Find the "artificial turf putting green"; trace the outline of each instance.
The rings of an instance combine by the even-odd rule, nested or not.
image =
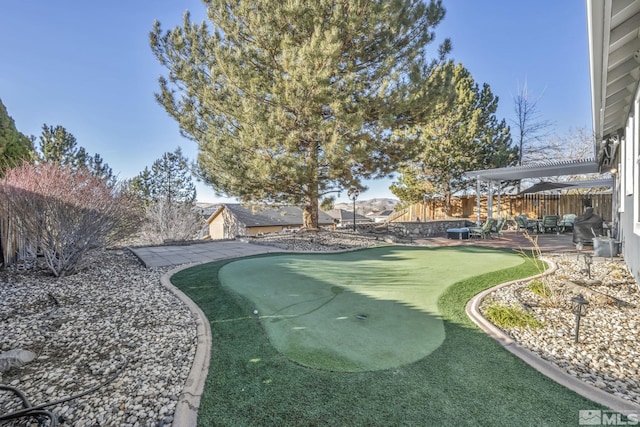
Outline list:
[[[396,426],[489,426],[496,427],[577,425],[580,409],[605,409],[549,379],[513,355],[475,326],[465,313],[465,304],[474,295],[494,285],[538,273],[544,266],[534,263],[531,257],[525,257],[517,266],[465,279],[447,288],[439,298],[438,307],[443,319],[446,335],[441,346],[421,360],[393,369],[358,372],[334,372],[306,367],[292,361],[274,348],[260,320],[251,314],[252,308],[245,298],[221,285],[218,272],[233,260],[222,260],[182,270],[171,277],[171,281],[199,305],[211,323],[212,347],[209,371],[198,411],[198,426]],[[464,259],[471,248],[459,247],[450,255]],[[273,258],[272,254],[255,257]],[[497,253],[506,250],[486,249]]]
[[[456,282],[475,276],[515,266],[523,262],[518,254],[471,247],[463,249],[453,248],[380,247],[368,250],[334,254],[290,254],[238,260],[227,264],[219,270],[221,284],[246,298],[255,309],[274,347],[298,364],[319,369],[354,372],[388,369],[420,360],[438,348],[445,341],[445,329],[437,304],[442,292]]]

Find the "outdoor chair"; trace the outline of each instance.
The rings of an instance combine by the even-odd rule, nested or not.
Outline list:
[[[564,232],[568,230],[572,231],[573,229],[576,216],[576,214],[564,214],[562,218],[558,223],[558,226],[561,232]]]
[[[481,227],[473,227],[469,228],[469,238],[481,238],[485,239],[486,238],[491,237],[491,231],[495,224],[496,220],[492,218],[488,218],[485,222]]]
[[[554,232],[559,232],[558,222],[559,218],[558,215],[545,215],[542,220],[541,225],[540,223],[540,228],[542,232],[546,233],[550,230],[551,232],[556,231]]]
[[[499,218],[495,227],[491,230],[492,234],[494,232],[499,236],[497,237],[502,237],[503,235],[503,230],[506,224],[506,218]]]
[[[538,230],[538,225],[537,221],[533,221],[529,220],[525,214],[520,214],[522,215],[518,215],[514,216],[517,226],[517,231],[525,230],[531,230],[537,232]]]

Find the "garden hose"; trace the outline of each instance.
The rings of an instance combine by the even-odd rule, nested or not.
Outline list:
[[[50,420],[49,426],[52,427],[58,426],[59,419],[51,412],[43,408],[45,408],[56,405],[90,394],[112,382],[124,369],[128,363],[127,359],[123,357],[124,362],[120,368],[105,381],[91,388],[73,396],[67,397],[54,401],[41,404],[36,406],[32,406],[25,394],[20,390],[14,387],[0,384],[0,390],[4,390],[9,391],[19,397],[22,402],[24,408],[20,410],[5,414],[0,414],[0,422],[13,419],[30,417],[38,419],[38,425],[44,425],[45,417]]]

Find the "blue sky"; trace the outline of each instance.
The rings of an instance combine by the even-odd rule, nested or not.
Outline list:
[[[0,98],[15,121],[18,129],[25,134],[39,136],[43,124],[65,126],[90,153],[99,153],[121,178],[133,177],[165,152],[180,146],[188,157],[194,159],[197,151],[194,143],[181,137],[177,125],[154,100],[158,76],[165,73],[149,49],[148,34],[156,18],[167,29],[181,23],[184,10],[190,10],[193,20],[203,20],[205,8],[199,0],[149,0],[97,2],[82,0],[67,0],[60,2],[28,0],[2,0],[0,19],[0,38],[3,48],[0,64]],[[591,129],[589,73],[585,2],[581,0],[491,1],[444,0],[447,16],[435,30],[438,42],[449,36],[454,48],[449,57],[467,66],[478,83],[488,83],[500,100],[498,118],[513,119],[513,97],[526,80],[531,95],[541,96],[538,106],[541,118],[555,123],[554,130],[561,135],[580,128]],[[359,198],[394,197],[388,189],[390,180],[368,182],[370,189]],[[198,184],[198,200],[203,201],[219,201],[211,189]],[[340,200],[347,200],[344,192]]]

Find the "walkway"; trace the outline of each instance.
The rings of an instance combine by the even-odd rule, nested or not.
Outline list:
[[[282,249],[277,248],[270,246],[258,245],[234,240],[232,241],[215,241],[185,245],[177,245],[142,247],[130,248],[133,253],[143,262],[146,267],[159,267],[193,263],[197,263],[213,261],[228,258],[233,258],[275,252],[282,252]]]
[[[525,237],[524,232],[514,231],[504,231],[503,236],[490,239],[476,239],[460,240],[448,239],[445,237],[435,237],[419,238],[415,239],[415,243],[428,246],[446,246],[475,245],[499,248],[509,248],[517,250],[522,249],[528,251],[535,249],[533,243]],[[576,252],[576,247],[573,241],[573,233],[556,234],[552,233],[546,234],[531,234],[532,239],[537,242],[538,248],[543,252]],[[584,251],[588,252],[593,250],[592,246],[586,245]]]
[[[158,267],[215,261],[222,259],[240,257],[268,253],[281,252],[285,250],[271,246],[253,244],[235,240],[217,241],[200,242],[188,245],[172,245],[129,248],[143,262],[146,267]],[[522,249],[528,251],[534,249],[533,244],[525,238],[522,232],[506,231],[502,237],[490,239],[455,240],[444,237],[427,237],[414,239],[413,244],[428,246],[444,246],[475,245],[502,248]],[[575,252],[576,248],[572,241],[572,232],[563,234],[547,234],[533,235],[534,239],[537,238],[537,244],[542,252]],[[585,251],[593,250],[591,246],[585,246]]]

